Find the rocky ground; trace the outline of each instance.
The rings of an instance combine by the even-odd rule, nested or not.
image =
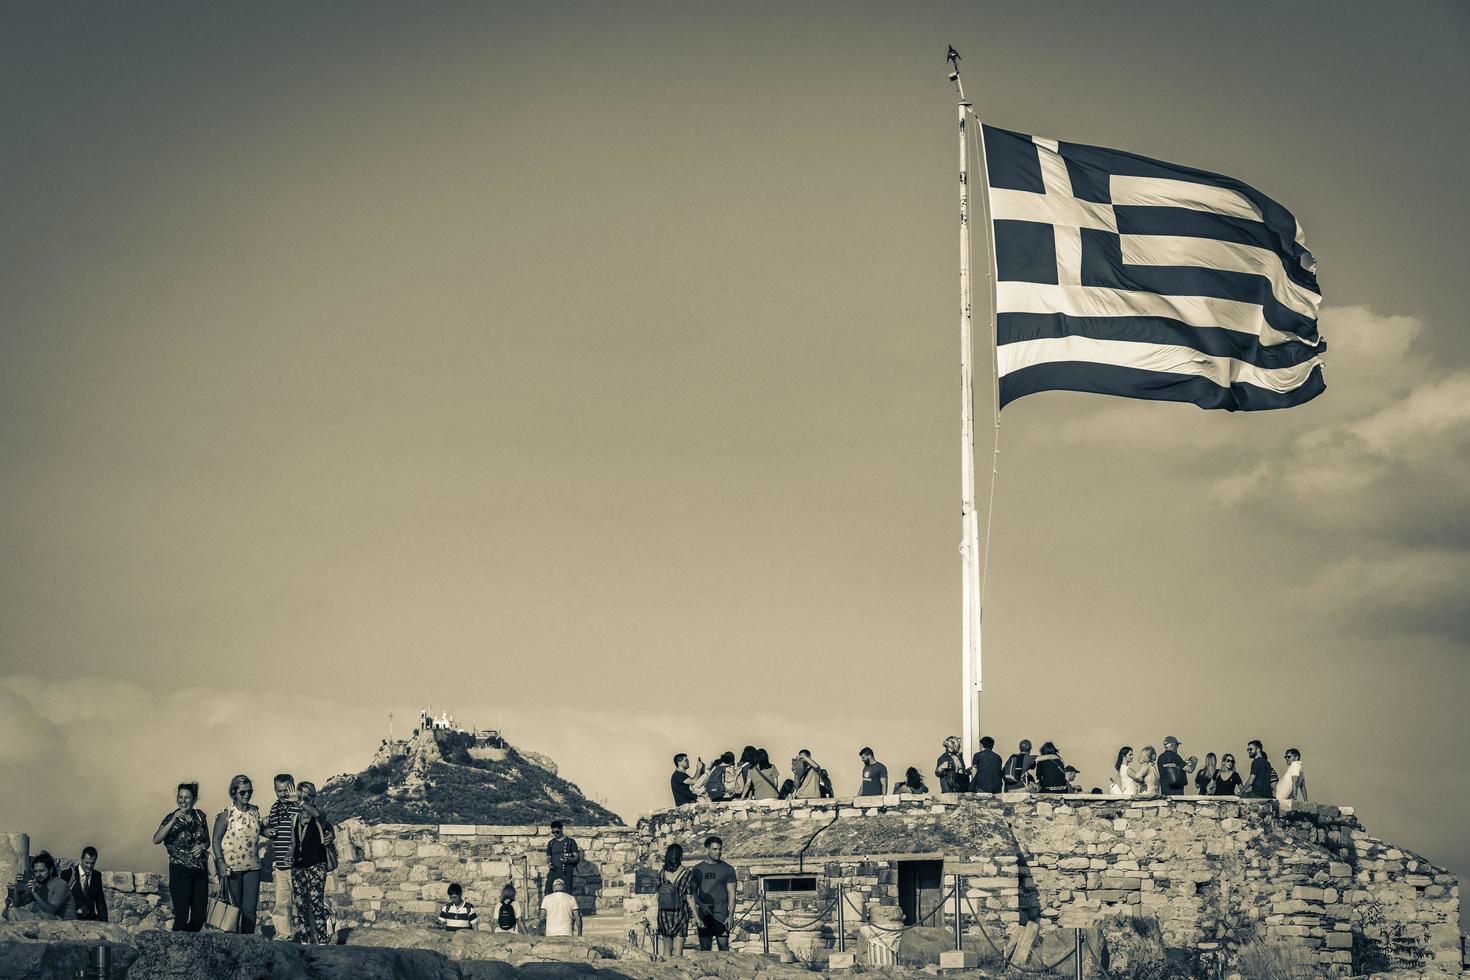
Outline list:
[[[53,922],[0,925],[0,979],[9,980],[70,980],[84,974],[92,948],[103,943],[112,948],[113,977],[119,980],[268,980],[526,980],[580,976],[619,980],[689,980],[708,977],[736,980],[812,977],[811,967],[748,954],[688,952],[682,959],[654,963],[646,951],[594,941],[478,933],[454,935],[430,929],[391,927],[353,930],[344,946],[312,947],[213,932],[190,935],[151,930],[133,933],[117,925]],[[930,969],[889,968],[863,971],[880,977],[909,978],[934,975]]]

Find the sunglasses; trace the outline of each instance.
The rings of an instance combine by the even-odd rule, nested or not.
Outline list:
[[[253,789],[249,788],[243,788],[236,791],[236,795],[241,796],[248,796],[253,795]]]

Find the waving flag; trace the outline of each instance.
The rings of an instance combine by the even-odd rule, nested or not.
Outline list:
[[[1284,408],[1304,403],[1325,390],[1322,365],[1326,347],[1316,328],[1321,295],[1301,227],[1287,208],[1239,180],[1115,150],[1051,140],[982,126],[996,266],[997,358],[1001,407],[1028,393],[1059,389],[1182,402],[1233,411]]]

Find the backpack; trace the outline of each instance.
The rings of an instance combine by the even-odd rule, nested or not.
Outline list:
[[[825,768],[818,768],[819,788],[820,798],[834,798],[835,795],[830,776]]]
[[[498,928],[506,931],[513,930],[517,924],[517,919],[512,899],[501,898],[496,921]]]
[[[1024,782],[1025,768],[1025,756],[1019,753],[1013,753],[1006,761],[1004,769],[1004,779],[1009,784],[1020,784]]]
[[[725,799],[725,776],[728,766],[722,763],[712,766],[706,784],[707,793],[712,801],[720,801]]]
[[[673,883],[668,880],[666,874],[661,876],[661,880],[657,892],[657,907],[659,912],[672,912],[678,910],[680,906],[678,890]]]

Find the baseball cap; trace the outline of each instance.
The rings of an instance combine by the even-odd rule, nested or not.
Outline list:
[[[1168,743],[1181,744],[1179,738],[1172,736],[1166,736],[1163,741],[1167,744]]]
[[[1064,773],[1075,774],[1080,774],[1080,770],[1073,766],[1069,765],[1064,768]]]

